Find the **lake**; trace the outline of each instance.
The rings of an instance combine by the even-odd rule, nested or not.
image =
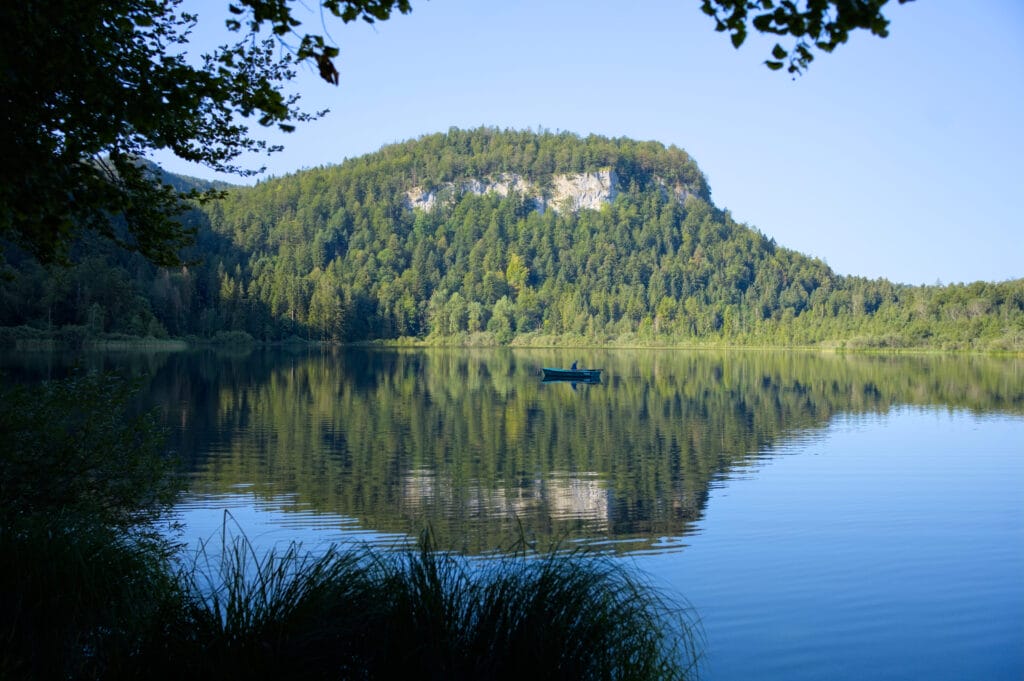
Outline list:
[[[399,548],[428,526],[441,546],[472,555],[491,554],[525,541],[539,549],[582,546],[612,553],[694,608],[706,632],[704,679],[1024,679],[1024,359],[970,356],[872,356],[747,351],[461,350],[301,350],[231,354],[204,352],[88,355],[75,360],[86,368],[119,370],[142,379],[142,404],[156,407],[171,430],[171,443],[189,470],[189,489],[175,511],[190,545],[215,536],[225,525],[243,532],[260,548],[298,539],[311,548],[338,540]],[[65,373],[67,358],[38,355],[4,359],[5,371],[19,379]],[[601,384],[543,383],[541,366],[567,366],[573,361],[604,370]]]

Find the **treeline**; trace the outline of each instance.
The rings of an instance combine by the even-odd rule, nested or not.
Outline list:
[[[158,270],[141,260],[91,246],[71,268],[48,271],[11,251],[0,286],[0,325],[51,329],[72,324],[86,334],[111,333],[208,337],[232,330],[266,342],[294,337],[344,342],[415,337],[439,342],[524,343],[564,342],[698,344],[705,343],[1024,350],[1024,280],[944,286],[912,286],[836,275],[825,263],[785,248],[714,206],[704,177],[685,151],[651,142],[484,128],[428,136],[330,167],[314,169],[231,191],[226,198],[185,215],[199,231],[189,267]],[[619,181],[618,195],[600,210],[538,211],[532,195],[459,192],[459,182],[516,173],[541,193],[550,192],[555,176],[614,169]],[[406,193],[413,189],[441,191],[431,211],[412,209]]]

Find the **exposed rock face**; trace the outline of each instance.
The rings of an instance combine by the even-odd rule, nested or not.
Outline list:
[[[599,210],[602,205],[612,202],[618,193],[618,177],[614,170],[608,169],[590,173],[586,173],[574,175],[560,175],[553,177],[553,189],[550,202],[551,207],[557,211],[564,207],[573,212],[583,209]]]
[[[620,190],[618,174],[612,169],[604,169],[594,172],[553,176],[550,191],[544,192],[538,185],[515,173],[504,173],[494,176],[467,180],[460,183],[447,183],[431,189],[416,187],[406,192],[405,203],[411,209],[419,209],[430,212],[441,201],[447,198],[453,199],[466,193],[481,195],[493,192],[505,197],[514,191],[533,201],[536,210],[543,212],[549,208],[557,212],[564,210],[575,212],[582,209],[597,210],[614,201]],[[691,192],[684,186],[669,187],[662,184],[662,190],[667,196],[670,192],[679,202],[683,202]]]
[[[472,192],[476,194],[482,194],[493,192],[506,197],[510,192],[515,191],[525,195],[531,194],[535,189],[534,185],[520,175],[513,173],[503,173],[492,178],[468,180],[461,185],[462,192]]]
[[[438,196],[438,192],[434,190],[426,191],[419,187],[415,187],[406,193],[405,205],[411,209],[419,209],[428,212],[432,211],[436,203]]]
[[[444,197],[456,197],[466,193],[481,195],[491,192],[496,193],[504,197],[513,191],[528,197],[532,197],[537,204],[538,209],[543,209],[543,202],[539,197],[540,193],[538,187],[521,176],[514,173],[503,173],[496,176],[464,181],[460,184],[446,183],[437,188],[426,190],[419,187],[415,187],[406,193],[406,205],[412,209],[421,209],[429,212],[435,207],[436,203]]]

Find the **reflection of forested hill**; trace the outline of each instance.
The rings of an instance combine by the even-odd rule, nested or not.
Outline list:
[[[261,340],[298,336],[346,341],[414,336],[502,343],[586,337],[594,344],[616,339],[681,344],[716,342],[762,345],[845,345],[849,347],[927,347],[1024,350],[1024,280],[944,286],[912,286],[836,275],[825,263],[782,247],[713,204],[708,184],[692,158],[682,149],[628,139],[481,128],[426,136],[330,167],[313,169],[239,189],[185,217],[197,230],[197,244],[185,257],[198,262],[175,270],[159,269],[100,243],[74,249],[74,267],[47,271],[14,248],[0,265],[0,326],[69,327],[63,337],[71,341],[105,332],[212,336],[221,331],[244,331]],[[0,331],[0,347],[33,337],[31,329]]]
[[[560,363],[563,353],[551,351],[410,352],[355,351],[290,355],[258,353],[225,361],[210,354],[176,354],[160,368],[149,388],[176,429],[176,445],[193,466],[195,491],[228,493],[239,483],[255,483],[255,493],[270,497],[291,491],[317,510],[358,518],[365,526],[382,531],[414,531],[429,521],[440,539],[470,550],[492,549],[518,535],[520,520],[528,536],[552,539],[585,531],[622,539],[682,535],[703,510],[712,480],[734,472],[796,434],[820,429],[837,413],[879,413],[902,404],[1024,414],[1024,361],[1016,359],[927,357],[888,358],[768,353],[587,352],[586,362],[605,368],[606,383],[595,386],[540,383],[539,366]]]

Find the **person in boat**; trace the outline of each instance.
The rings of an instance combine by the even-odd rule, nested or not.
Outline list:
[[[577,361],[574,361],[571,366],[571,370],[577,370]]]

